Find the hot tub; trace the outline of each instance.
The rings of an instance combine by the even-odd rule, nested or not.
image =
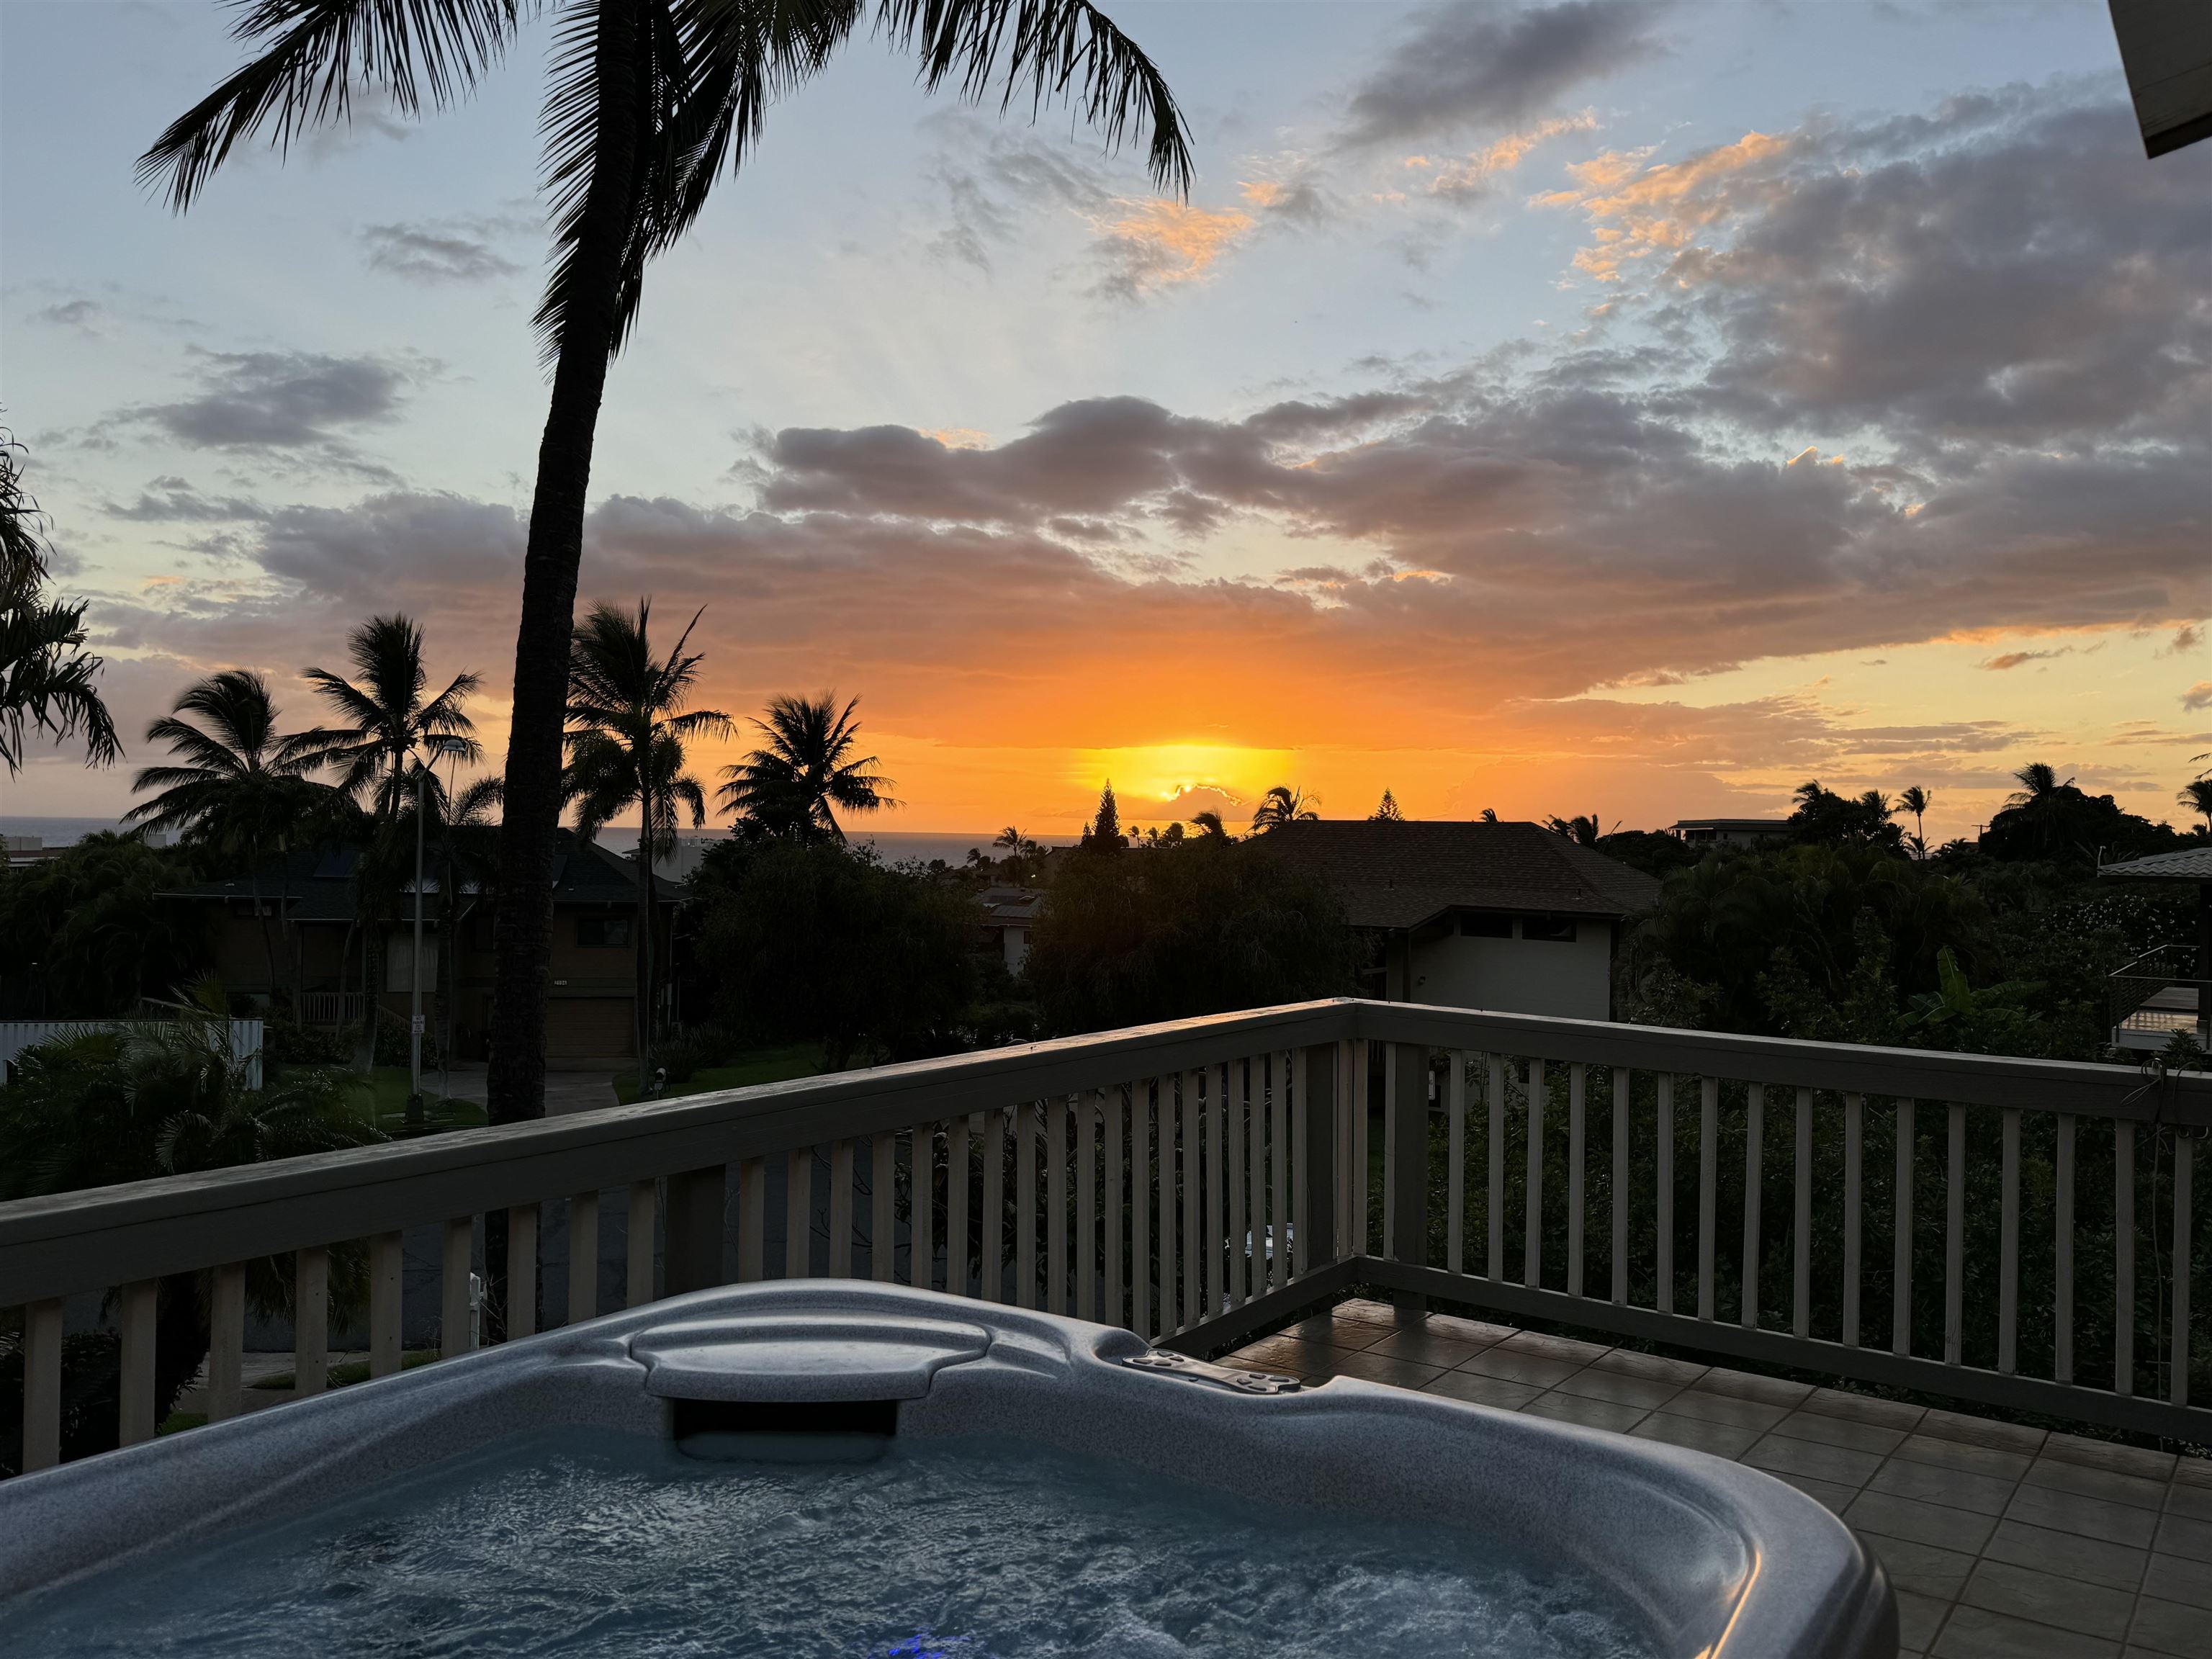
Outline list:
[[[1810,1499],[1762,1474],[1693,1452],[1340,1378],[1311,1389],[1158,1352],[1128,1332],[933,1293],[848,1281],[789,1281],[699,1292],[0,1485],[0,1652],[50,1655],[702,1654],[866,1659],[1028,1659],[1030,1655],[1486,1656],[1512,1659],[1895,1659],[1897,1614],[1880,1568],[1845,1527]]]

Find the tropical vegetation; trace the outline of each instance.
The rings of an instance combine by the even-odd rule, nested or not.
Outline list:
[[[21,448],[4,428],[0,428],[0,766],[11,776],[20,772],[33,734],[52,744],[82,740],[88,764],[107,764],[120,757],[122,745],[95,684],[103,659],[85,648],[84,602],[55,599],[48,592],[49,560],[42,514],[21,480]]]

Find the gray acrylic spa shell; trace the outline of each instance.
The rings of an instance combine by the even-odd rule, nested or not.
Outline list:
[[[1147,1345],[1126,1331],[948,1296],[852,1281],[820,1280],[731,1287],[682,1297],[342,1391],[0,1484],[0,1600],[56,1585],[159,1544],[326,1503],[360,1487],[545,1423],[583,1424],[668,1435],[673,1400],[802,1402],[896,1400],[901,1436],[992,1433],[1125,1462],[1267,1502],[1471,1528],[1604,1579],[1669,1659],[1895,1659],[1895,1603],[1878,1565],[1844,1524],[1808,1498],[1759,1472],[1686,1449],[1345,1379],[1272,1395],[1235,1386],[1237,1375],[1187,1362],[1146,1365]]]

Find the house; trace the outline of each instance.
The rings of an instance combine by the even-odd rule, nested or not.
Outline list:
[[[1593,1019],[1613,1018],[1614,972],[1626,920],[1651,907],[1661,888],[1657,880],[1534,823],[1521,822],[1398,822],[1321,820],[1286,823],[1266,833],[1265,845],[1285,861],[1326,881],[1339,895],[1352,925],[1385,936],[1376,991],[1384,1000]]]
[[[295,850],[256,873],[199,884],[164,896],[204,908],[212,970],[230,991],[265,1005],[280,991],[292,995],[301,1023],[335,1029],[356,1027],[363,1018],[363,976],[373,975],[375,1006],[404,1034],[411,1008],[415,955],[412,877],[402,883],[396,911],[374,938],[360,926],[361,848],[335,845]],[[633,860],[562,829],[556,838],[547,1058],[556,1066],[615,1061],[635,1054],[637,884]],[[488,1053],[493,969],[493,896],[465,876],[455,895],[453,939],[448,941],[441,858],[433,848],[423,886],[422,980],[429,1030],[458,1058],[479,1060]],[[685,892],[679,884],[657,883],[661,961],[665,963],[668,921]]]
[[[2212,847],[2200,847],[2100,866],[2099,878],[2179,884],[2196,887],[2196,947],[2166,945],[2148,952],[2113,972],[2108,981],[2112,1044],[2119,1049],[2148,1052],[2163,1048],[2175,1033],[2188,1032],[2207,1047],[2212,1047]]]
[[[991,949],[1000,956],[1008,973],[1019,975],[1027,961],[1032,933],[1042,915],[1046,897],[1044,890],[1000,884],[985,888],[977,896],[984,915],[983,927]]]
[[[1786,819],[1721,818],[1680,819],[1664,832],[1687,844],[1700,847],[1755,847],[1768,842],[1786,838],[1790,831]]]

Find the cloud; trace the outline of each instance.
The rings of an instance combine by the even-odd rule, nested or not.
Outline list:
[[[484,281],[515,274],[522,268],[496,253],[490,240],[481,234],[471,235],[464,227],[396,223],[369,225],[361,233],[370,267],[422,283]]]
[[[2201,626],[2189,623],[2177,629],[2171,641],[2161,654],[2181,655],[2195,651],[2203,645],[2203,636]]]
[[[1542,113],[1577,86],[1656,56],[1662,50],[1651,31],[1661,7],[1644,0],[1565,0],[1561,3],[1514,11],[1486,4],[1446,3],[1421,14],[1412,30],[1352,92],[1340,143],[1348,148],[1413,143],[1466,129],[1522,124]]]
[[[1492,193],[1493,181],[1515,169],[1540,144],[1565,134],[1594,131],[1597,124],[1594,114],[1587,112],[1571,118],[1555,118],[1506,135],[1465,155],[1455,158],[1407,157],[1402,165],[1409,170],[1426,170],[1431,173],[1425,186],[1428,195],[1456,203],[1481,198]]]
[[[258,503],[238,496],[213,499],[201,495],[185,477],[167,474],[151,480],[135,501],[128,505],[107,504],[104,510],[109,517],[130,521],[160,523],[253,521],[266,516]]]
[[[1686,247],[1700,230],[1746,210],[1741,190],[1729,187],[1733,176],[1747,169],[1771,170],[1788,152],[1788,140],[1755,132],[1679,163],[1644,165],[1651,151],[1610,152],[1567,168],[1575,185],[1537,198],[1543,204],[1579,206],[1592,221],[1594,241],[1575,256],[1574,266],[1602,282],[1619,282],[1628,264]]]
[[[343,357],[295,352],[260,351],[240,353],[195,352],[197,394],[173,403],[138,405],[121,411],[110,421],[148,425],[186,448],[262,453],[316,450],[334,461],[352,456],[343,434],[389,420],[400,410],[410,375],[390,362],[373,356]]]
[[[1114,203],[1110,211],[1094,219],[1096,255],[1104,264],[1093,291],[1131,301],[1167,288],[1201,280],[1213,264],[1252,230],[1253,216],[1234,210],[1212,210],[1173,200],[1156,198],[1121,198]]]
[[[2184,711],[2193,713],[2212,708],[2212,680],[2197,682],[2183,693],[2180,700]]]
[[[2011,670],[2032,662],[2052,659],[2071,654],[2073,647],[2062,647],[2052,649],[2039,651],[2023,650],[2003,653],[1980,662],[1977,666],[1984,670],[2000,672]]]
[[[70,328],[87,332],[94,332],[94,325],[104,313],[104,308],[98,302],[88,298],[80,297],[40,309],[33,313],[37,319],[56,326]]]

